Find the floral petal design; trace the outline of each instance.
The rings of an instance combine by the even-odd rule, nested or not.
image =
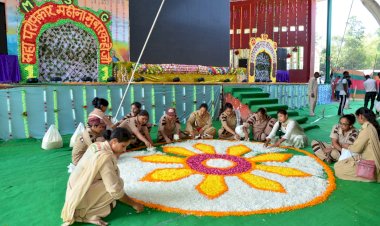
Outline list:
[[[279,183],[275,181],[259,176],[248,173],[246,173],[238,176],[240,179],[250,186],[257,189],[262,190],[278,192],[284,193],[286,192],[282,185]]]
[[[189,157],[190,156],[196,155],[197,154],[193,152],[188,150],[188,149],[181,147],[165,146],[167,147],[163,147],[163,151],[166,153],[169,153],[177,155]]]
[[[198,143],[194,145],[194,149],[195,148],[207,154],[216,154],[216,152],[213,146],[201,143]]]
[[[234,145],[236,146],[232,146],[227,149],[227,154],[237,156],[241,156],[251,151],[251,149],[244,145]]]
[[[193,174],[193,170],[189,169],[179,168],[178,169],[172,168],[166,168],[164,169],[157,169],[153,171],[140,180],[142,181],[157,182],[164,182],[177,181],[187,177]]]
[[[223,176],[215,175],[206,175],[203,181],[196,187],[199,192],[205,196],[210,199],[213,199],[218,197],[225,193],[228,189]]]
[[[247,159],[251,162],[257,163],[255,162],[284,162],[291,158],[293,156],[292,154],[282,153],[269,153],[267,154],[263,154],[253,157]]]
[[[181,164],[185,163],[185,160],[186,159],[173,156],[161,155],[158,154],[154,155],[146,156],[136,157],[136,158],[143,162],[160,163],[181,163]]]
[[[255,168],[256,170],[260,170],[272,173],[278,174],[283,176],[292,177],[307,177],[311,176],[311,175],[294,168],[277,166],[260,165],[256,165]]]

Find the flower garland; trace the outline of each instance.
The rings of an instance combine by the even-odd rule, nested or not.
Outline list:
[[[215,216],[243,215],[284,212],[315,205],[325,201],[335,188],[335,179],[330,168],[315,156],[305,151],[289,147],[277,148],[265,148],[259,143],[222,141],[218,140],[198,141],[200,140],[171,144],[163,147],[164,154],[160,152],[130,152],[122,155],[119,160],[119,165],[121,176],[125,182],[125,190],[128,195],[137,201],[149,207],[169,212],[200,215]]]

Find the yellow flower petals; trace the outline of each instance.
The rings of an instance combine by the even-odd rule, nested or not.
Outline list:
[[[228,148],[227,153],[227,154],[236,156],[240,156],[245,154],[251,151],[251,149],[244,145],[235,145],[237,146],[232,146]]]
[[[279,162],[284,162],[291,158],[293,156],[292,154],[274,153],[271,153],[267,154],[263,154],[253,157],[247,159],[251,162],[257,163],[255,162],[272,162],[270,161]]]
[[[165,146],[167,147],[163,147],[163,151],[166,153],[176,154],[177,155],[189,157],[190,156],[196,155],[197,154],[193,152],[188,150],[188,149],[181,147]]]
[[[177,168],[179,169],[171,168],[167,168],[165,169],[157,169],[153,171],[144,177],[141,181],[158,182],[167,182],[180,180],[189,176],[193,174],[193,170],[189,169]]]
[[[260,165],[256,165],[255,168],[256,170],[260,170],[272,173],[278,174],[283,176],[292,177],[307,177],[311,176],[311,175],[297,169],[292,168],[288,167],[274,166]]]
[[[201,183],[196,187],[199,192],[205,196],[210,199],[213,199],[218,197],[225,193],[228,189],[223,176],[213,175],[207,175]]]
[[[194,145],[194,149],[195,148],[203,152],[203,153],[210,154],[216,154],[216,152],[213,146],[201,143],[198,143]]]
[[[181,163],[181,164],[185,163],[185,159],[177,157],[164,155],[152,155],[148,156],[144,156],[138,157],[136,158],[143,162],[160,163]]]
[[[255,175],[249,173],[245,173],[238,176],[240,179],[250,186],[257,189],[262,190],[277,192],[285,193],[286,192],[282,185],[279,183],[275,181],[267,179],[263,177]]]

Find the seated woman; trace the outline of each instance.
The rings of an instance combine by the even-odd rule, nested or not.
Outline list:
[[[363,107],[357,110],[355,114],[359,123],[362,125],[361,130],[359,133],[358,137],[353,144],[349,145],[347,144],[343,144],[342,147],[349,150],[353,153],[359,154],[353,157],[338,161],[334,166],[335,172],[336,177],[346,180],[360,181],[364,182],[368,182],[371,180],[366,179],[356,176],[356,172],[358,161],[359,159],[370,160],[374,161],[376,168],[375,181],[380,182],[380,139],[380,128],[379,124],[376,120],[376,116],[370,109]]]
[[[132,148],[135,147],[143,146],[145,143],[145,146],[149,148],[153,147],[153,142],[149,133],[148,129],[146,125],[149,119],[149,113],[145,110],[141,110],[136,117],[128,118],[118,126],[126,129],[130,132],[132,136],[130,145]]]
[[[352,114],[348,115],[345,115],[340,118],[338,125],[334,125],[331,131],[330,137],[331,139],[331,145],[321,141],[313,140],[311,143],[312,148],[316,156],[322,160],[328,163],[337,162],[341,154],[342,149],[342,145],[347,144],[351,145],[355,141],[358,136],[358,130],[354,126],[355,120],[355,116]]]
[[[232,140],[234,139],[239,140],[241,139],[239,135],[235,133],[235,129],[237,125],[237,119],[236,114],[233,109],[233,107],[231,103],[226,103],[224,107],[224,111],[220,116],[219,118],[222,124],[222,128],[218,130],[218,134],[220,139]]]
[[[93,106],[94,106],[94,110],[89,114],[89,118],[92,117],[97,117],[104,121],[104,122],[108,128],[108,129],[112,129],[116,128],[116,124],[115,126],[111,121],[111,117],[106,115],[105,115],[104,111],[105,113],[107,109],[109,104],[108,101],[102,98],[95,97],[92,102]]]
[[[181,127],[179,119],[177,116],[175,108],[168,108],[166,112],[161,118],[159,122],[159,127],[157,141],[160,142],[172,143],[174,140],[174,135],[178,135],[178,139],[180,138],[182,139],[186,137],[184,133],[180,131],[180,127]]]
[[[284,134],[278,141],[274,143],[273,147],[279,147],[283,142],[283,145],[288,146],[292,146],[298,148],[302,148],[306,146],[307,146],[308,141],[306,136],[303,130],[296,121],[293,120],[288,118],[288,115],[286,110],[278,110],[277,114],[278,118],[278,120],[275,124],[271,132],[267,137],[266,139],[265,146],[269,146],[268,145],[275,137],[278,130],[280,129]]]
[[[191,113],[187,121],[186,126],[186,131],[189,135],[191,138],[195,139],[199,138],[204,139],[213,139],[216,133],[216,129],[212,126],[212,118],[208,111],[208,106],[206,103],[202,103],[197,111]]]
[[[116,199],[131,206],[138,212],[143,211],[144,206],[134,201],[126,195],[123,189],[124,184],[120,176],[117,164],[117,155],[124,152],[130,141],[131,136],[127,130],[122,128],[116,128],[112,133],[110,141],[100,142],[91,144],[76,168],[70,176],[67,184],[66,197],[64,206],[61,213],[61,217],[65,225],[70,225],[76,222],[83,222],[98,225],[107,225],[109,224],[101,219],[108,216],[116,204]]]
[[[136,117],[141,110],[142,105],[141,104],[140,102],[135,102],[131,104],[131,108],[129,113],[127,115],[123,116],[123,118],[115,124],[118,126],[125,120],[129,118]],[[148,122],[146,125],[150,133],[152,126],[153,125]]]
[[[84,154],[89,146],[93,143],[97,141],[105,141],[104,136],[103,138],[103,133],[106,127],[105,123],[100,118],[96,117],[90,117],[87,123],[88,125],[81,135],[77,137],[77,138],[74,144],[72,152],[72,162],[75,167]]]
[[[273,127],[277,120],[273,118],[272,119],[269,115],[268,116],[265,108],[259,108],[257,112],[250,115],[247,120],[243,125],[243,129],[245,136],[245,140],[249,140],[249,127],[252,126],[253,130],[253,139],[257,141],[265,141],[267,136],[269,135],[272,130]]]

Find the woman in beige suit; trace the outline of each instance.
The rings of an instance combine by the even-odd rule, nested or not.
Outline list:
[[[91,117],[88,121],[87,123],[88,125],[81,135],[77,137],[77,138],[74,144],[72,152],[72,161],[73,165],[77,165],[77,164],[84,154],[89,146],[93,143],[97,141],[105,141],[104,136],[103,138],[103,133],[106,127],[105,123],[100,119],[96,117]]]
[[[94,106],[94,110],[89,114],[88,118],[95,117],[102,119],[106,125],[108,129],[112,129],[116,128],[116,125],[113,124],[111,120],[111,117],[107,115],[105,115],[105,113],[107,110],[109,104],[108,101],[102,98],[95,97],[92,102],[93,106]]]
[[[342,160],[337,162],[334,166],[336,176],[341,179],[348,180],[360,181],[365,182],[369,182],[369,180],[356,176],[356,172],[358,161],[359,159],[370,160],[374,161],[376,167],[376,171],[375,180],[380,183],[380,144],[379,140],[380,128],[379,124],[376,120],[376,116],[370,109],[363,107],[358,109],[355,113],[358,121],[362,125],[362,129],[360,132],[358,137],[352,145],[344,144],[343,143],[342,147],[347,149],[354,153],[358,154],[353,157]]]
[[[222,128],[218,130],[218,134],[220,139],[231,140],[240,140],[241,138],[235,131],[238,121],[236,114],[231,103],[226,103],[224,108],[224,112],[221,114],[219,118],[222,124]]]
[[[191,113],[187,121],[186,126],[186,131],[192,139],[198,139],[196,138],[207,139],[213,139],[216,133],[216,129],[212,126],[212,118],[208,111],[208,106],[206,103],[202,103],[197,111]]]
[[[108,216],[116,204],[116,199],[131,206],[138,212],[143,211],[144,207],[140,204],[134,201],[126,195],[123,189],[124,184],[121,178],[117,164],[117,158],[126,148],[130,144],[131,134],[125,128],[117,128],[112,132],[110,141],[98,142],[90,145],[75,169],[70,176],[68,180],[65,203],[61,215],[64,225],[70,225],[76,222],[81,222],[104,226],[109,224],[101,219]]]

